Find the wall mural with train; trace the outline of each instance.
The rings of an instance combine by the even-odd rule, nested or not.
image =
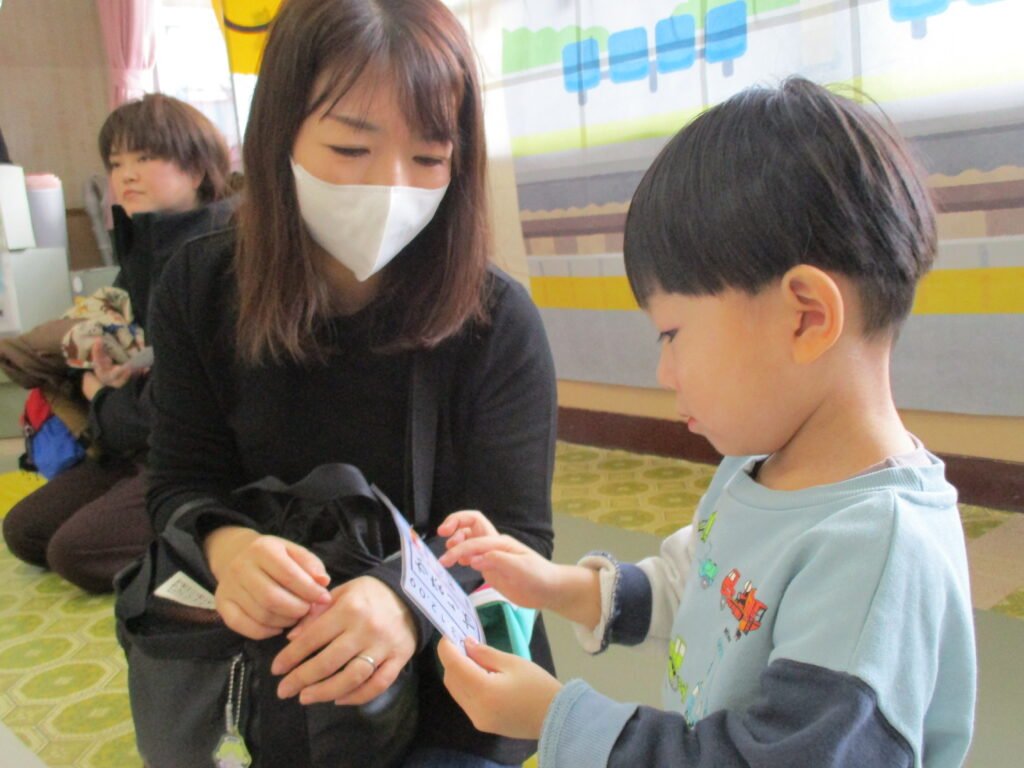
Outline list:
[[[894,363],[895,392],[901,408],[1024,417],[1024,191],[1024,2],[1017,0],[695,0],[684,2],[589,0],[570,2],[508,0],[501,3],[501,74],[489,84],[504,95],[531,286],[551,338],[561,379],[653,387],[657,349],[649,326],[631,298],[622,265],[622,231],[629,200],[644,171],[668,137],[697,114],[746,87],[798,73],[822,83],[853,87],[870,96],[911,140],[926,169],[940,214],[941,249],[935,271],[923,282],[912,317],[903,331]],[[701,216],[699,205],[680,216]]]
[[[562,379],[653,388],[657,348],[649,324],[632,299],[622,264],[622,234],[628,203],[646,167],[671,135],[702,111],[749,86],[775,82],[791,74],[864,92],[909,137],[924,165],[939,213],[940,253],[935,269],[924,281],[893,361],[896,402],[903,408],[985,415],[1024,416],[1024,105],[1024,0],[541,0],[447,0],[472,33],[484,70],[495,167],[510,168],[517,206],[499,206],[498,213],[521,229],[533,296],[540,307]],[[222,17],[235,71],[255,71],[261,37],[281,0],[213,0]],[[679,216],[701,216],[699,204]]]

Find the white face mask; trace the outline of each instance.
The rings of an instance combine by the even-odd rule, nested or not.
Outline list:
[[[364,281],[384,267],[427,226],[437,211],[447,190],[447,185],[437,189],[358,185],[335,185],[317,178],[292,160],[292,166],[301,216],[313,240],[352,272],[359,281]]]

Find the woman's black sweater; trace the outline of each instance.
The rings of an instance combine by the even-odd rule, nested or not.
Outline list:
[[[439,382],[434,479],[427,542],[437,553],[444,549],[435,529],[452,510],[481,509],[498,528],[550,558],[553,546],[551,494],[557,407],[553,362],[539,315],[525,290],[501,271],[490,271],[485,286],[490,323],[468,327],[433,350],[384,356],[370,350],[388,312],[372,304],[357,315],[326,321],[318,332],[330,352],[324,364],[267,363],[252,367],[237,361],[234,338],[236,290],[232,273],[233,231],[224,231],[191,242],[168,264],[151,309],[149,332],[156,352],[151,384],[155,420],[150,440],[151,485],[147,502],[156,532],[161,532],[174,512],[188,503],[191,512],[175,523],[199,536],[223,524],[242,524],[259,530],[262,521],[231,505],[230,490],[272,474],[291,484],[322,463],[343,462],[357,466],[408,514],[412,490],[410,463],[410,393],[416,368],[427,363]],[[435,633],[423,615],[406,599],[417,620],[422,654],[419,744],[461,750],[506,763],[522,762],[535,744],[478,733],[443,688],[430,642]],[[388,561],[369,572],[389,584],[401,597],[399,560]],[[532,647],[534,661],[553,668],[543,628],[539,624]],[[468,592],[480,583],[480,574],[458,566],[451,572]]]

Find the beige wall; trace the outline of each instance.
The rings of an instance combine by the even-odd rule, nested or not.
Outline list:
[[[103,170],[96,148],[97,134],[107,113],[107,88],[105,55],[95,0],[5,0],[0,8],[0,124],[13,160],[30,172],[53,172],[63,181],[67,208],[80,208],[83,204],[82,184],[89,175]]]
[[[1024,418],[987,417],[916,411],[902,411],[901,414],[908,429],[917,434],[933,452],[1024,462]],[[626,387],[569,381],[558,381],[559,405],[566,407],[664,419],[674,419],[673,394],[662,390]]]

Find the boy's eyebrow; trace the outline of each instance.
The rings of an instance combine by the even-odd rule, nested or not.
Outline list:
[[[326,117],[359,131],[364,131],[374,133],[382,132],[382,128],[362,118],[359,118],[331,111],[327,113]]]

